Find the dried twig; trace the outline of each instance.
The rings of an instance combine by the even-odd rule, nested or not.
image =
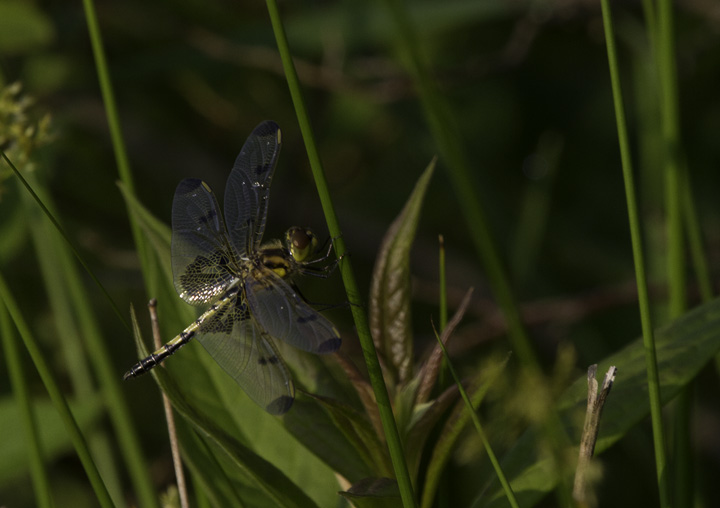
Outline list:
[[[163,391],[162,395],[168,430],[175,473],[180,500],[180,504],[182,508],[188,508],[189,506],[186,483],[183,470],[173,412],[168,398]],[[154,297],[148,304],[151,321],[153,337],[155,349],[159,349],[163,343],[161,339],[157,311],[157,301]]]
[[[599,392],[598,391],[598,383],[595,377],[597,369],[597,364],[588,367],[588,399],[585,422],[580,444],[579,455],[573,491],[573,497],[579,506],[590,506],[595,504],[590,491],[588,479],[588,473],[598,434],[600,418],[607,397],[614,382],[617,370],[616,366],[611,366],[606,374]]]

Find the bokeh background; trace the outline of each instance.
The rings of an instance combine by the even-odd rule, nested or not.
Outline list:
[[[424,56],[462,134],[460,141],[472,165],[473,190],[486,215],[524,313],[533,343],[550,370],[559,344],[575,348],[577,374],[640,334],[624,193],[599,1],[446,0],[406,2]],[[289,225],[309,225],[324,238],[327,232],[264,4],[260,2],[203,1],[153,2],[105,0],[96,5],[138,197],[155,216],[168,223],[175,184],[185,177],[201,177],[221,196],[227,174],[246,136],[259,121],[272,118],[282,126],[284,144],[270,199],[267,238],[280,237]],[[395,50],[393,26],[379,2],[283,2],[281,7],[337,213],[365,296],[378,247],[387,227],[401,209],[419,175],[438,150],[429,129],[416,91]],[[0,85],[22,82],[22,92],[36,100],[27,110],[30,120],[52,115],[49,141],[32,153],[35,175],[50,189],[58,217],[123,312],[132,304],[142,309],[147,299],[124,202],[116,184],[118,176],[81,2],[0,1]],[[712,273],[716,276],[720,255],[720,142],[720,11],[713,1],[676,1],[676,41],[683,147],[691,177]],[[427,195],[412,259],[418,352],[432,338],[431,319],[437,319],[437,236],[445,235],[451,309],[468,286],[476,287],[472,307],[453,346],[461,365],[493,350],[508,351],[504,328],[441,157]],[[613,2],[621,64],[656,319],[664,322],[665,270],[664,224],[657,89],[640,2]],[[53,348],[55,319],[49,309],[35,255],[15,211],[22,191],[0,166],[0,267],[62,379],[69,362]],[[149,379],[126,387],[159,486],[172,480],[158,395]],[[605,456],[609,484],[621,485],[632,471],[636,496],[654,495],[649,426],[641,426]],[[720,454],[717,372],[710,369],[700,377],[711,387],[699,389],[695,436],[704,475],[717,474]],[[120,376],[136,359],[134,343],[89,279],[83,282],[96,294],[95,307]],[[71,453],[57,455],[53,472],[70,497],[85,506],[83,473]],[[28,476],[15,472],[0,479],[0,504],[30,507]],[[308,281],[302,285],[310,300],[332,303],[345,301],[338,276],[330,281]],[[603,503],[632,506],[633,493],[603,489]],[[349,311],[339,308],[329,313],[344,333],[353,334]],[[8,378],[0,376],[1,397],[8,398]],[[688,291],[696,293],[691,271]]]

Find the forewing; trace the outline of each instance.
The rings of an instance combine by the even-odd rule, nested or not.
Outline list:
[[[181,298],[190,304],[198,305],[216,300],[227,288],[237,276],[233,253],[225,232],[225,228],[215,196],[204,181],[197,179],[184,179],[179,183],[174,196],[172,212],[172,265],[175,288]]]
[[[226,184],[224,207],[229,234],[234,246],[241,255],[253,252],[260,244],[265,228],[271,180],[274,173],[281,145],[281,133],[278,125],[271,121],[265,121],[257,126],[249,136],[235,162]]]
[[[200,324],[195,336],[217,363],[235,380],[251,399],[271,414],[283,414],[289,410],[294,400],[294,387],[288,370],[266,333],[259,327],[250,314],[247,307],[237,294],[219,302],[214,313]]]
[[[338,332],[332,323],[309,306],[293,288],[271,270],[266,270],[261,278],[246,278],[246,287],[247,301],[251,311],[261,327],[272,336],[302,350],[318,354],[332,353],[339,349],[341,342]]]

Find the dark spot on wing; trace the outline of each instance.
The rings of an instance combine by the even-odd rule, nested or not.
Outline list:
[[[339,337],[333,337],[320,344],[317,350],[317,354],[324,354],[333,353],[339,349],[341,345],[342,341]]]
[[[261,365],[273,364],[277,364],[279,363],[279,359],[277,356],[273,355],[274,356],[264,357],[260,357],[257,362]]]
[[[271,414],[277,415],[281,415],[287,412],[291,407],[295,398],[287,395],[282,395],[274,400],[265,407],[266,411]]]
[[[210,209],[206,214],[198,216],[197,218],[199,223],[206,224],[215,222],[216,219],[218,214],[216,210],[214,209]]]

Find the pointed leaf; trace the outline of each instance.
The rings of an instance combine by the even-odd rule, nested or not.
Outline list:
[[[373,273],[370,300],[370,324],[372,335],[378,350],[386,360],[396,382],[403,382],[410,376],[413,357],[413,346],[410,315],[410,281],[409,254],[418,224],[423,199],[435,166],[434,158],[419,179],[408,201],[400,214],[391,225],[383,240]]]

